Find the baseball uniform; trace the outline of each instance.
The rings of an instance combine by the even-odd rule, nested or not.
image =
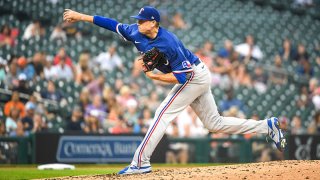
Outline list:
[[[190,105],[199,117],[207,129],[212,132],[220,132],[232,134],[255,133],[268,133],[268,125],[267,120],[256,121],[256,120],[241,119],[232,117],[223,117],[219,115],[215,101],[211,92],[210,81],[210,72],[204,63],[190,51],[186,49],[179,39],[174,34],[163,28],[159,27],[158,33],[156,37],[152,39],[140,33],[137,24],[122,24],[112,19],[99,16],[94,16],[94,23],[99,26],[106,28],[117,33],[126,40],[132,42],[140,52],[144,53],[149,50],[155,47],[165,54],[167,62],[156,69],[164,73],[173,73],[179,82],[172,89],[168,95],[157,109],[152,123],[148,131],[140,145],[136,151],[132,161],[131,165],[141,168],[150,166],[150,158],[155,148],[163,136],[168,126],[172,120],[188,106]],[[140,11],[138,16],[133,17],[141,20],[141,19],[161,21],[159,16],[153,12],[150,13],[148,7],[144,7]]]

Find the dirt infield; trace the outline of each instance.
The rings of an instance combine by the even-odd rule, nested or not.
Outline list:
[[[125,176],[113,175],[105,175],[83,176],[74,177],[58,178],[54,178],[59,180],[80,179],[89,179],[87,180],[96,179],[226,179],[231,180],[246,179],[282,179],[280,180],[289,179],[310,179],[314,180],[316,179],[320,179],[320,161],[312,160],[310,161],[275,161],[263,163],[255,163],[235,165],[219,166],[204,167],[192,168],[176,168],[156,170],[152,173],[140,175],[129,175]]]

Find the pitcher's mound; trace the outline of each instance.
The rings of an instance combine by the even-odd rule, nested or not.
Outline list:
[[[320,179],[320,160],[301,161],[291,160],[285,161],[276,161],[261,163],[255,163],[234,165],[218,166],[201,167],[191,168],[172,168],[157,170],[153,172],[148,174],[130,175],[123,176],[115,175],[103,175],[87,176],[83,176],[77,177],[80,179],[194,179],[226,179],[228,180],[251,179],[255,180],[260,179],[292,179],[296,180],[301,179]],[[64,179],[78,179],[75,177],[70,177]]]

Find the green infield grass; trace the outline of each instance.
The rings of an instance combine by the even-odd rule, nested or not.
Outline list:
[[[103,165],[105,164],[91,164],[89,165],[75,165],[75,170],[38,170],[36,165],[0,165],[0,180],[5,180],[28,179],[34,179],[49,178],[58,177],[71,176],[90,175],[105,174],[109,174],[116,173],[128,164]],[[173,167],[177,168],[194,167],[212,166],[223,165],[227,164],[187,164],[183,165],[177,164],[153,164],[153,169],[171,168]]]

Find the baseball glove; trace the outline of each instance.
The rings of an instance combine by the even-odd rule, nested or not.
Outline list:
[[[143,64],[145,67],[144,71],[147,72],[147,71],[151,71],[160,66],[164,64],[165,64],[166,60],[164,53],[160,52],[156,47],[153,47],[152,49],[148,51],[142,56]]]

